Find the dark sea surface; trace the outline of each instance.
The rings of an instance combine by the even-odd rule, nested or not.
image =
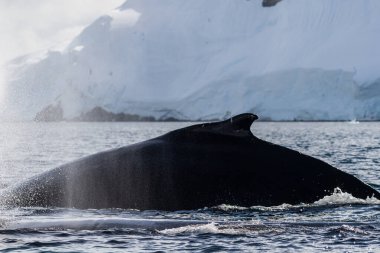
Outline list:
[[[29,208],[8,209],[0,206],[0,252],[149,252],[185,251],[206,252],[233,251],[254,252],[258,251],[279,252],[380,252],[380,201],[375,199],[359,200],[337,189],[335,193],[312,204],[284,205],[272,207],[243,207],[224,205],[189,211],[166,212],[153,210],[147,211],[114,209],[94,210]],[[138,142],[160,135],[174,129],[189,125],[189,123],[0,123],[0,189],[69,161],[97,152]],[[341,122],[337,123],[273,123],[259,122],[254,124],[251,130],[257,137],[288,147],[324,160],[337,167],[356,176],[380,190],[380,123]]]

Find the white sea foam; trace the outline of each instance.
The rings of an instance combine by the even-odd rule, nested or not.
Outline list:
[[[220,231],[219,230],[215,223],[208,223],[210,224],[200,225],[195,225],[185,226],[177,228],[165,229],[158,232],[165,234],[172,235],[173,235],[181,233],[217,233]]]
[[[277,211],[286,210],[294,208],[311,207],[321,206],[336,205],[362,204],[365,205],[375,205],[380,204],[380,200],[374,197],[368,197],[365,199],[356,198],[349,193],[344,192],[339,188],[335,188],[333,193],[331,195],[327,195],[313,203],[309,204],[302,203],[295,205],[284,203],[280,205],[274,206],[258,206],[244,207],[240,206],[223,204],[213,207],[214,208],[219,209],[223,211],[232,211],[236,210],[239,211],[252,209],[256,210],[265,211]]]
[[[374,197],[368,197],[364,199],[357,198],[348,193],[344,192],[339,188],[335,188],[337,189],[334,189],[334,193],[331,195],[326,196],[319,200],[313,203],[312,205],[329,205],[350,204],[366,204],[371,205],[376,204],[380,204],[380,200]]]
[[[258,222],[252,221],[247,222],[227,222],[223,223],[215,222],[211,222],[207,224],[191,225],[176,228],[164,229],[157,232],[167,235],[190,234],[214,234],[237,235],[242,235],[264,233],[281,232],[284,230],[279,226],[274,226],[272,225],[268,226],[264,224]]]
[[[225,211],[242,210],[246,210],[250,208],[246,207],[238,206],[234,205],[223,204],[213,207],[219,210]]]
[[[363,234],[365,235],[369,233],[357,227],[352,226],[348,225],[344,224],[346,225],[342,225],[339,229],[343,231],[359,234]]]

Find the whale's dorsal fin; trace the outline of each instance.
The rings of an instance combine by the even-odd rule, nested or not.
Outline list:
[[[250,113],[243,113],[245,114],[240,114],[223,121],[210,123],[206,123],[198,125],[191,127],[193,131],[218,132],[216,133],[222,134],[240,136],[245,136],[247,135],[252,136],[250,129],[253,122],[258,119],[257,115]]]
[[[258,116],[254,114],[250,113],[243,113],[245,114],[240,114],[233,117],[226,121],[230,121],[230,124],[224,124],[228,127],[230,126],[234,130],[243,130],[250,131],[250,128],[253,122],[258,119]]]
[[[207,123],[198,124],[175,130],[164,135],[161,137],[168,138],[181,136],[193,138],[192,133],[206,133],[223,135],[239,137],[254,137],[250,130],[250,128],[253,122],[258,119],[257,115],[250,113],[244,113],[235,116],[223,121]]]

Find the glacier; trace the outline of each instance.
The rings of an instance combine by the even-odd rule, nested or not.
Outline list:
[[[109,112],[131,114],[163,120],[170,118],[185,120],[202,120],[219,119],[243,112],[253,112],[265,120],[380,120],[380,7],[380,0],[320,0],[316,1],[282,0],[272,7],[263,7],[260,0],[160,0],[127,0],[123,5],[99,18],[89,25],[62,51],[49,50],[17,58],[6,65],[7,79],[0,111],[0,118],[30,120],[48,108],[57,108],[62,115],[55,120],[70,120],[99,107]]]

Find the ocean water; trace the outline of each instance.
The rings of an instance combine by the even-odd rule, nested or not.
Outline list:
[[[0,206],[0,252],[154,252],[181,251],[210,252],[229,251],[308,252],[380,252],[380,201],[375,199],[359,200],[337,189],[335,193],[311,204],[289,205],[285,204],[272,207],[243,207],[224,205],[188,211],[169,212],[154,210],[145,211],[114,209],[92,210],[31,208],[20,208],[8,209]],[[158,136],[171,130],[189,125],[189,123],[0,123],[0,189],[66,162],[97,152],[134,143]],[[380,190],[380,123],[275,123],[259,122],[253,124],[252,131],[255,135],[266,140],[286,146],[321,159],[356,176]]]

